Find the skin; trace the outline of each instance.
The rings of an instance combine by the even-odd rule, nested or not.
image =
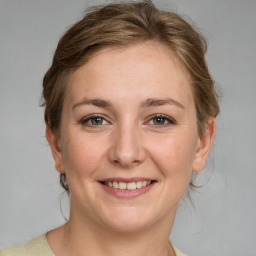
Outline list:
[[[70,220],[63,226],[47,233],[47,238],[52,249],[56,255],[135,255],[176,255],[168,242],[178,203],[188,186],[192,172],[198,172],[203,168],[215,135],[215,118],[209,118],[204,136],[200,138],[198,134],[195,106],[189,78],[185,70],[172,53],[163,46],[152,42],[146,42],[119,49],[106,49],[95,56],[71,75],[67,86],[63,109],[60,133],[56,134],[47,127],[46,134],[55,162],[56,169],[62,173],[66,173],[71,195],[71,207]],[[98,181],[112,177],[143,177],[157,181],[147,193],[134,198],[118,198],[106,192]],[[111,106],[87,104],[90,99],[99,99],[109,102]],[[162,105],[157,101],[152,106],[152,100],[164,100],[170,99]],[[100,115],[100,119],[89,119],[92,114]]]

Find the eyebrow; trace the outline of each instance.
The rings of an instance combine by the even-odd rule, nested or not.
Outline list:
[[[142,107],[150,107],[166,105],[174,105],[180,107],[180,108],[185,109],[185,108],[182,104],[175,100],[170,98],[163,99],[153,98],[148,98],[139,105]],[[103,108],[108,108],[112,107],[112,105],[109,101],[97,98],[91,99],[89,98],[85,98],[73,105],[72,109],[82,105],[92,105]]]
[[[95,99],[83,98],[82,100],[73,105],[72,109],[73,109],[81,105],[92,105],[103,108],[108,108],[112,106],[112,104],[108,101],[102,99],[96,98]]]
[[[185,108],[182,104],[175,100],[171,98],[161,99],[154,98],[150,98],[141,103],[141,106],[144,107],[163,106],[161,105],[174,105],[183,109],[185,109]]]

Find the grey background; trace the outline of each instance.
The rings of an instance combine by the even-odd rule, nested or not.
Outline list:
[[[222,88],[221,113],[218,120],[216,141],[207,170],[202,173],[201,180],[204,184],[209,177],[209,182],[197,193],[192,194],[194,209],[188,200],[184,199],[177,214],[171,238],[182,250],[192,256],[248,256],[255,255],[256,235],[256,113],[256,49],[256,1],[242,0],[167,0],[163,1],[154,1],[159,7],[177,10],[179,13],[188,15],[197,25],[209,41],[207,58],[212,75]],[[59,37],[69,25],[81,18],[85,7],[93,4],[104,3],[108,1],[56,0],[0,0],[0,147],[0,247],[23,243],[29,239],[59,225],[64,222],[60,209],[60,202],[62,202],[64,215],[68,213],[67,198],[61,195],[62,190],[58,184],[58,177],[44,134],[43,110],[39,107],[42,77],[49,66]]]

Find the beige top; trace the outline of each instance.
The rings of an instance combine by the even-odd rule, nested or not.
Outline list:
[[[55,256],[50,247],[46,238],[46,234],[45,234],[33,239],[27,243],[23,245],[11,247],[6,248],[2,250],[0,250],[0,256]],[[176,256],[187,256],[181,252],[177,247],[170,242],[175,252]]]

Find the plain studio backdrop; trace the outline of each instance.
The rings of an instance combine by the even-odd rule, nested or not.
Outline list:
[[[209,43],[207,58],[210,70],[217,83],[222,89],[221,114],[218,118],[217,135],[213,151],[208,166],[201,176],[201,181],[207,184],[197,193],[192,193],[194,209],[188,199],[183,200],[177,214],[171,238],[183,251],[191,256],[249,256],[256,255],[255,247],[256,241],[256,109],[256,1],[242,0],[168,0],[158,1],[154,0],[155,5],[163,9],[172,9],[190,17],[205,36]],[[39,107],[42,88],[42,77],[49,67],[59,38],[67,27],[82,17],[84,9],[92,5],[105,3],[109,1],[61,0],[0,0],[0,161],[0,247],[23,243],[65,222],[60,210],[61,201],[64,215],[68,213],[67,198],[61,196],[62,190],[58,182],[58,174],[54,167],[54,163],[44,135],[43,109]]]

